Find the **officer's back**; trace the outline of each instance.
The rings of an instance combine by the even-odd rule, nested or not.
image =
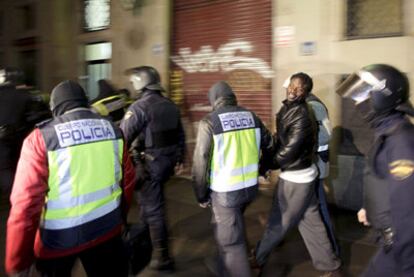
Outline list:
[[[145,151],[149,160],[159,155],[172,155],[175,162],[182,162],[184,148],[185,146],[183,129],[181,124],[179,108],[169,99],[161,94],[163,90],[158,80],[152,80],[152,75],[148,74],[150,79],[145,80],[142,76],[139,81],[131,80],[136,91],[140,91],[140,98],[130,106],[121,123],[122,128],[129,146],[137,137],[139,141],[133,146],[139,151]],[[140,67],[145,69],[143,72],[151,72],[145,67]],[[132,75],[131,79],[136,75]]]

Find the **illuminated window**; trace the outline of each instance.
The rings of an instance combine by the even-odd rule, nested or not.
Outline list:
[[[110,23],[110,0],[84,0],[84,20],[85,24],[84,28],[88,31],[95,31],[105,29],[109,27]]]
[[[111,79],[112,69],[110,61],[112,54],[112,44],[108,42],[89,44],[85,46],[86,75],[82,81],[87,93],[89,99],[95,99],[99,92],[98,89],[98,84],[97,82],[101,79]]]
[[[402,5],[401,0],[348,0],[347,20],[347,36],[349,39],[360,38],[381,37],[402,35],[403,31],[403,22]]]

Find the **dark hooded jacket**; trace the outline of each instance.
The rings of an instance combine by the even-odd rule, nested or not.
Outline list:
[[[252,113],[257,126],[260,128],[261,136],[261,150],[267,152],[271,151],[273,141],[270,133],[266,128],[258,117],[252,112],[242,107],[237,105],[236,97],[231,88],[227,83],[221,81],[213,85],[208,94],[208,98],[210,103],[214,110],[207,115],[199,122],[197,140],[194,153],[192,172],[193,180],[193,186],[198,203],[204,203],[208,201],[210,197],[209,180],[211,165],[211,160],[214,147],[213,132],[214,126],[221,123],[213,120],[217,115],[230,112],[247,111]],[[257,185],[243,189],[229,192],[216,192],[221,205],[226,206],[232,206],[251,201],[256,194],[257,190]]]

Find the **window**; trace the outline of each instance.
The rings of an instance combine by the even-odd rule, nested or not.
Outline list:
[[[37,59],[38,59],[36,50],[26,50],[28,51],[23,51],[19,52],[19,67],[22,69],[25,74],[24,82],[26,85],[36,87],[37,85],[37,72],[36,68],[37,64]]]
[[[20,25],[20,31],[27,31],[34,30],[36,27],[36,20],[35,5],[33,4],[27,4],[29,5],[20,6],[19,9],[19,14],[20,14],[19,18],[21,18]]]
[[[85,50],[86,72],[87,76],[83,81],[84,88],[85,88],[89,99],[93,99],[97,97],[99,92],[98,89],[98,84],[97,82],[101,79],[111,79],[111,70],[112,70],[110,61],[112,53],[112,43],[108,42],[99,43],[89,44],[85,46]]]
[[[109,27],[110,23],[110,0],[84,0],[84,29],[87,31],[95,31],[105,29]]]
[[[394,36],[402,35],[403,31],[403,27],[402,0],[348,0],[347,13],[347,35],[348,39]]]

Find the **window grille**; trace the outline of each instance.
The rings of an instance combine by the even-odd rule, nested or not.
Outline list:
[[[348,0],[347,13],[347,39],[395,36],[403,35],[403,23],[402,0]]]

